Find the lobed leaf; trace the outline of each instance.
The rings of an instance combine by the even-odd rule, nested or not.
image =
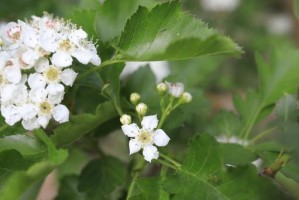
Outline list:
[[[149,11],[146,7],[139,7],[137,11],[128,21],[118,43],[117,48],[120,54],[117,58],[123,60],[140,61],[173,60],[186,59],[202,55],[226,53],[233,54],[240,54],[241,50],[231,39],[221,35],[214,30],[210,29],[201,21],[182,11],[179,1],[171,1],[158,5]]]

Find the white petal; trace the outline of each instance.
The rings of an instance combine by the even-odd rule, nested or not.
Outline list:
[[[79,62],[86,65],[87,64],[89,63],[92,58],[93,55],[91,54],[93,53],[88,50],[83,48],[77,48],[73,53],[72,51],[72,56],[76,58]]]
[[[73,60],[70,54],[62,51],[57,51],[57,52],[53,54],[52,59],[51,57],[52,64],[58,67],[67,67],[71,65]]]
[[[184,84],[179,82],[175,83],[172,83],[166,82],[167,86],[168,84],[169,90],[169,94],[175,97],[180,97],[181,95],[184,91]]]
[[[61,84],[49,84],[46,89],[48,93],[48,100],[53,104],[58,104],[63,100],[64,94],[64,86]]]
[[[21,115],[19,109],[20,108],[13,105],[2,105],[1,108],[1,113],[5,119],[5,121],[8,125],[12,126],[13,125],[20,120],[21,120]]]
[[[61,74],[61,80],[64,84],[68,86],[72,86],[76,78],[78,73],[77,73],[71,69],[68,69],[64,70]]]
[[[98,66],[101,64],[101,58],[96,54],[94,55],[93,55],[92,59],[90,61],[93,65]]]
[[[9,53],[5,51],[3,51],[1,52],[0,50],[0,69],[3,69],[6,64],[6,63],[10,58],[11,57]]]
[[[139,126],[138,128],[137,124],[133,123],[132,124],[126,125],[122,125],[121,128],[125,135],[127,135],[129,137],[135,137],[137,136],[139,131]]]
[[[37,61],[39,57],[39,53],[36,51],[29,49],[27,50],[23,53],[21,57],[23,62],[28,65],[34,65],[36,61]]]
[[[141,147],[140,141],[139,143],[136,139],[131,139],[129,142],[129,147],[130,155],[135,153],[139,151],[140,151]]]
[[[27,86],[20,84],[18,84],[16,89],[14,93],[14,95],[12,101],[14,104],[21,105],[25,103],[26,103],[28,96],[28,91]]]
[[[61,104],[53,108],[53,117],[57,122],[62,123],[69,121],[69,111],[66,106],[65,106]]]
[[[24,128],[24,129],[28,130],[32,130],[36,129],[40,127],[39,123],[37,122],[37,118],[35,117],[29,120],[24,120],[23,119],[22,124]]]
[[[28,103],[27,104],[23,104],[20,109],[21,114],[23,119],[25,120],[29,120],[33,118],[37,115],[38,111],[38,109],[34,104]]]
[[[143,129],[147,129],[152,130],[157,127],[158,123],[157,115],[150,115],[152,116],[147,116],[143,117],[143,119],[141,123]]]
[[[28,78],[28,84],[30,87],[31,88],[35,88],[39,87],[44,88],[46,85],[46,80],[44,76],[40,74],[36,73],[32,74],[30,74]]]
[[[5,67],[3,72],[4,74],[4,75],[8,81],[15,84],[19,83],[22,77],[21,71],[19,67],[15,65],[10,66],[6,67]]]
[[[55,52],[57,50],[58,46],[58,42],[56,41],[57,37],[57,33],[53,30],[48,29],[45,31],[41,31],[40,34],[40,44],[43,49],[48,52]]]
[[[69,35],[69,38],[71,42],[77,45],[78,45],[81,39],[83,39],[87,38],[87,34],[84,30],[80,29],[79,29],[77,30],[76,30]]]
[[[36,33],[35,29],[34,29],[25,23],[23,22],[21,23],[22,25],[22,33],[21,31],[22,35],[22,40],[24,43],[26,45],[33,48],[37,46],[38,41],[37,37],[37,33]],[[19,23],[21,22],[20,20]]]
[[[7,103],[13,99],[15,92],[17,89],[17,85],[11,84],[5,84],[7,85],[3,85],[1,89],[1,103],[3,104]]]
[[[35,68],[36,71],[41,73],[45,71],[49,68],[49,61],[48,59],[43,57],[44,58],[40,58],[37,62],[34,68]]]
[[[33,102],[38,103],[39,103],[45,100],[47,96],[47,92],[46,89],[38,87],[34,88],[32,88],[29,93],[29,97]]]
[[[155,131],[154,138],[153,137],[154,143],[158,146],[166,146],[168,143],[170,139],[166,133],[161,129],[159,129]]]
[[[143,155],[145,160],[149,162],[151,162],[152,159],[157,159],[159,157],[159,153],[156,147],[151,145],[147,145],[149,146],[145,146],[143,149]]]
[[[51,119],[51,117],[43,115],[42,116],[38,116],[37,121],[44,129],[46,128],[48,124],[50,119]]]

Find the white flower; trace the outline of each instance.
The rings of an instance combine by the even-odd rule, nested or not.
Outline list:
[[[235,10],[239,5],[240,4],[240,0],[201,0],[201,3],[202,7],[206,10],[215,12],[224,11],[230,12]]]
[[[69,110],[63,105],[58,102],[53,101],[51,100],[56,98],[51,95],[49,95],[47,90],[42,88],[35,88],[30,91],[29,95],[29,99],[28,103],[23,106],[22,109],[22,116],[23,120],[22,123],[25,129],[30,130],[32,130],[41,126],[44,128],[46,128],[48,124],[50,119],[53,117],[56,121],[60,123],[67,122],[69,119]],[[31,110],[33,112],[28,112],[28,110],[30,111]]]
[[[98,65],[102,62],[97,54],[95,46],[89,41],[87,39],[87,33],[81,29],[75,29],[71,26],[69,26],[69,30],[66,30],[66,33],[61,33],[57,48],[56,48],[54,53],[52,56],[51,60],[53,64],[59,67],[66,67],[71,65],[73,60],[72,57],[75,57],[79,62],[83,64],[87,64],[90,62],[96,65]]]
[[[125,135],[126,135],[132,139],[129,141],[129,145],[130,155],[139,151],[143,148],[143,153],[144,159],[148,161],[150,163],[152,159],[156,159],[159,157],[159,153],[157,149],[154,145],[159,146],[166,146],[168,143],[170,139],[165,132],[161,129],[156,129],[158,122],[157,115],[153,115],[149,116],[144,116],[142,122],[141,121],[142,128],[138,128],[137,124],[133,123],[129,125],[122,125],[122,129]]]
[[[53,65],[49,65],[49,62],[47,58],[41,58],[37,63],[35,67],[36,73],[30,74],[28,78],[28,83],[30,87],[30,88],[34,88],[38,87],[45,88],[46,84],[54,93],[57,89],[59,91],[65,87],[59,83],[61,82],[66,85],[68,86],[72,86],[78,74],[71,69],[67,69],[63,70]]]
[[[177,98],[181,96],[184,91],[184,84],[179,82],[175,83],[166,82],[166,83],[168,87],[169,94]]]

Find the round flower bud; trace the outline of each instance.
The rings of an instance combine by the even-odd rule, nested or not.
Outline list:
[[[132,124],[131,123],[131,116],[126,114],[123,114],[120,118],[120,122],[124,125]]]
[[[183,92],[182,96],[181,97],[183,103],[187,103],[191,102],[192,98],[192,95],[191,94],[187,92]]]
[[[148,110],[148,106],[147,105],[143,103],[139,103],[136,107],[136,109],[135,107],[136,111],[138,114],[143,116],[144,115],[145,115]]]
[[[156,88],[160,95],[166,94],[164,93],[166,92],[168,88],[167,84],[166,84],[162,82],[158,84],[157,84]]]
[[[137,93],[131,93],[130,98],[131,103],[135,105],[138,103],[141,98],[139,94]]]

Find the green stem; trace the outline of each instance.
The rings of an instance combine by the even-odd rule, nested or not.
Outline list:
[[[141,172],[135,172],[134,174],[130,185],[129,188],[126,200],[129,200],[131,196],[135,186],[136,181],[140,173]]]
[[[157,129],[160,129],[164,123],[168,115],[166,112],[162,112],[162,115],[160,119],[159,123],[157,127]]]
[[[168,161],[174,165],[178,168],[180,168],[182,165],[176,161],[164,154],[160,153],[159,155],[163,158]]]
[[[263,107],[263,103],[262,102],[258,108],[257,106],[257,108],[251,116],[247,122],[243,130],[241,135],[244,140],[247,140],[256,121],[259,114]]]
[[[160,159],[158,159],[155,161],[163,165],[164,166],[169,167],[167,168],[171,168],[175,170],[179,170],[177,169],[179,168],[173,165],[172,164]],[[162,172],[161,173],[162,175]]]
[[[173,104],[174,100],[175,100],[173,96],[171,96],[170,99],[169,103],[165,109],[162,107],[161,106],[162,111],[162,115],[157,128],[159,128],[157,129],[161,128],[165,121],[167,117],[173,109]]]
[[[277,129],[277,127],[273,127],[275,128],[271,128],[264,131],[257,135],[249,141],[251,142],[249,143],[253,143],[257,140],[258,140],[263,137],[267,135],[273,131]]]
[[[102,63],[101,64],[101,65],[94,67],[92,67],[86,71],[82,73],[78,76],[77,80],[81,80],[86,77],[90,74],[97,71],[106,66],[112,65],[112,64],[124,62],[124,60],[113,60],[113,58],[110,60],[108,60]]]

